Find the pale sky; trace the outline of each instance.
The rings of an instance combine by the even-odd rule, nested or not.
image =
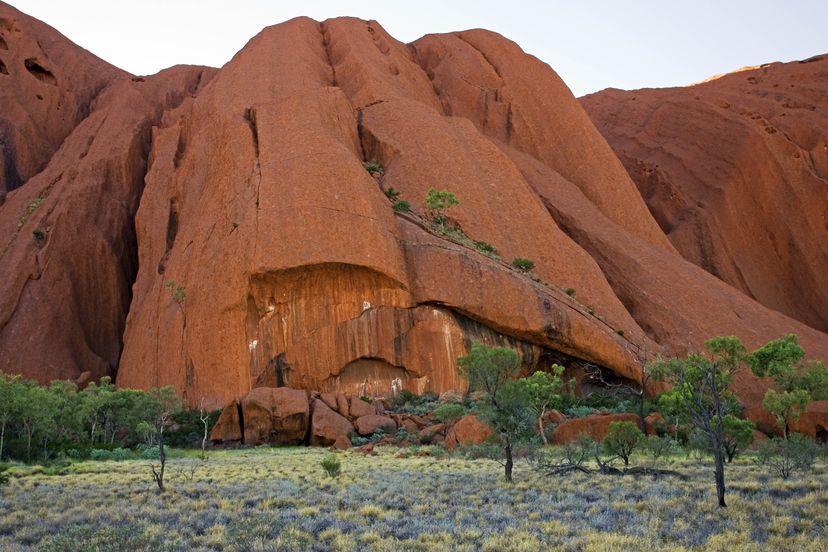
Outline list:
[[[551,65],[578,96],[609,87],[628,89],[685,85],[748,65],[805,58],[828,52],[828,0],[702,0],[681,2],[673,0],[614,0],[484,1],[386,0],[290,2],[251,0],[11,0],[13,6],[51,25],[76,43],[118,67],[135,74],[151,74],[172,65],[186,63],[220,67],[264,27],[304,14],[318,20],[344,15],[377,20],[394,38],[408,43],[425,34],[456,31],[480,27],[495,31],[518,43],[526,51]]]

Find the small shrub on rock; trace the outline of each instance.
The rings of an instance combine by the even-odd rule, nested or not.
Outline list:
[[[405,213],[410,211],[411,207],[409,202],[405,200],[396,200],[392,207],[395,212]]]
[[[372,173],[384,174],[384,167],[380,163],[374,162],[367,162],[363,164],[367,172]]]
[[[535,263],[532,260],[524,258],[514,258],[511,263],[514,268],[522,272],[527,272],[531,270],[535,267]]]

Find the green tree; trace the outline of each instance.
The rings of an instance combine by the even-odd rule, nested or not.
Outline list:
[[[715,337],[705,342],[705,353],[690,353],[685,358],[657,359],[650,367],[654,379],[666,381],[672,385],[672,390],[662,395],[659,401],[662,411],[669,413],[690,424],[705,435],[714,459],[714,475],[719,507],[725,507],[725,475],[724,470],[725,416],[737,410],[739,406],[735,396],[729,389],[735,371],[744,357],[746,350],[740,340],[734,336]]]
[[[550,372],[537,371],[529,377],[518,380],[518,385],[521,386],[530,407],[536,417],[538,430],[545,446],[548,442],[543,424],[543,418],[550,406],[554,404],[561,403],[563,399],[562,395],[563,383],[561,377],[564,371],[564,367],[553,363]]]
[[[460,203],[458,199],[454,193],[450,191],[443,191],[430,188],[427,193],[426,198],[426,205],[430,212],[433,222],[437,225],[440,230],[445,230],[447,220],[445,211],[451,207]]]
[[[780,389],[769,389],[763,399],[763,406],[775,416],[778,424],[782,427],[784,439],[788,439],[790,423],[799,419],[800,415],[805,412],[810,401],[828,398],[828,369],[822,361],[804,362],[805,351],[798,343],[795,334],[789,334],[769,342],[746,357],[746,361],[755,375],[759,377],[770,377]]]
[[[10,375],[0,372],[0,461],[2,461],[6,438],[7,428],[11,425],[12,421],[16,419],[22,393],[22,380],[20,376],[16,375]]]
[[[723,420],[725,429],[724,434],[724,441],[723,445],[727,463],[731,463],[738,453],[742,451],[754,441],[754,429],[755,425],[750,421],[739,418],[732,414],[727,414]]]
[[[174,415],[182,409],[181,401],[171,386],[153,389],[148,393],[150,400],[150,412],[152,416],[151,421],[153,425],[159,452],[159,467],[152,466],[152,474],[160,492],[165,492],[164,479],[166,463],[165,438],[165,432],[173,422]]]
[[[634,451],[645,438],[644,434],[634,423],[625,421],[610,422],[608,431],[603,441],[604,448],[608,453],[613,454],[622,459],[625,466],[628,466],[630,457]]]
[[[529,441],[533,434],[536,420],[524,387],[512,378],[517,377],[521,362],[517,352],[512,349],[497,347],[489,347],[475,342],[467,356],[457,359],[462,376],[468,378],[470,389],[486,392],[485,397],[479,404],[479,417],[493,429],[505,458],[504,467],[506,481],[511,482],[514,462],[514,449],[520,443]]]

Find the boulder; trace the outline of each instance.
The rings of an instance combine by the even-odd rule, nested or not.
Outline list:
[[[309,417],[309,405],[306,391],[287,388],[269,388],[263,387],[253,389],[240,401],[244,424],[244,443],[250,445],[267,444],[290,445],[303,444],[307,433]]]
[[[349,406],[350,417],[356,419],[365,416],[377,414],[374,405],[357,397],[350,397]]]
[[[338,410],[338,407],[335,393],[320,393],[318,398],[322,400],[328,407],[334,410]]]
[[[330,408],[337,410],[339,414],[345,417],[350,417],[350,410],[347,397],[342,393],[337,393],[335,396],[336,402],[336,406]]]
[[[428,426],[420,430],[419,434],[421,439],[425,442],[432,442],[436,434],[445,434],[446,429],[447,427],[445,423],[439,423],[437,424]]]
[[[566,416],[556,409],[552,409],[544,413],[543,420],[544,426],[551,424],[557,424],[562,422],[566,420]]]
[[[387,433],[393,433],[396,429],[396,424],[390,417],[373,414],[369,414],[356,419],[355,426],[358,433],[363,436],[371,435],[380,429],[382,429]]]
[[[552,434],[550,441],[554,444],[564,444],[576,440],[583,432],[597,441],[602,441],[606,435],[612,422],[624,421],[631,422],[637,426],[639,419],[637,415],[629,413],[617,413],[615,414],[604,414],[592,415],[580,418],[570,419],[558,425]]]
[[[480,444],[486,441],[492,434],[492,429],[473,414],[467,414],[461,418],[449,429],[445,439],[445,448],[452,449],[458,446]]]
[[[666,430],[666,421],[662,415],[657,412],[653,412],[645,417],[645,423],[646,433],[649,435],[656,435],[658,427],[664,427]]]
[[[225,443],[237,441],[241,441],[243,438],[241,431],[241,425],[239,415],[239,405],[237,401],[233,401],[223,409],[211,431],[210,436],[210,440],[215,443]]]
[[[313,402],[312,409],[310,443],[313,446],[328,446],[333,445],[339,448],[349,448],[350,444],[349,433],[354,432],[354,427],[348,419],[329,408],[323,401],[318,399]]]
[[[828,400],[820,400],[809,403],[807,410],[801,414],[798,420],[792,421],[789,428],[793,431],[807,435],[821,443],[828,443]]]

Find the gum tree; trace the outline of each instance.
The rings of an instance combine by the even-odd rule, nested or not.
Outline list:
[[[479,417],[492,428],[505,457],[504,467],[506,482],[512,482],[512,473],[514,462],[514,449],[517,444],[531,439],[536,422],[526,390],[515,378],[518,374],[520,363],[519,355],[513,349],[497,347],[489,347],[475,342],[467,356],[457,359],[461,374],[468,379],[470,389],[484,391],[486,396],[479,404]]]
[[[779,389],[768,389],[763,399],[763,406],[772,413],[783,430],[784,439],[788,439],[791,422],[798,420],[801,414],[805,412],[810,401],[828,398],[828,370],[822,361],[804,361],[805,351],[798,343],[795,334],[789,334],[769,342],[746,357],[746,361],[755,375],[759,377],[770,377]]]
[[[672,390],[662,395],[659,402],[663,410],[674,414],[680,419],[692,425],[705,437],[714,459],[714,475],[719,507],[725,507],[725,475],[724,471],[726,431],[725,416],[738,410],[739,405],[735,396],[729,389],[733,375],[746,353],[745,347],[736,336],[725,336],[713,338],[705,342],[705,353],[689,353],[685,358],[658,359],[650,366],[654,379],[666,381],[672,385]]]

